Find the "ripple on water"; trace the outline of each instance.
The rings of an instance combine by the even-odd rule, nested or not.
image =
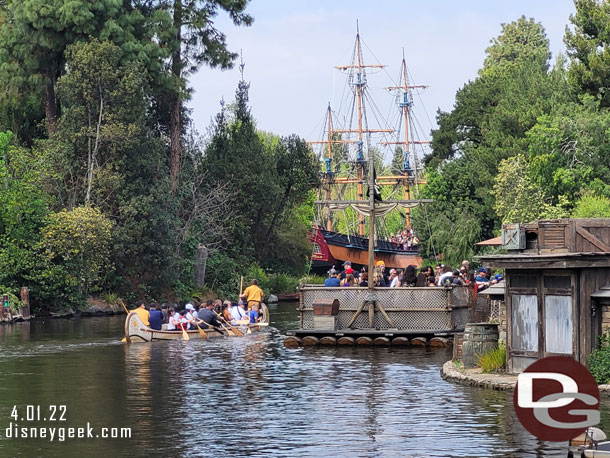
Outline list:
[[[95,420],[102,424],[134,426],[133,438],[128,442],[107,442],[97,455],[88,444],[72,443],[62,456],[123,456],[125,450],[138,457],[137,450],[146,450],[146,456],[349,456],[367,457],[390,456],[565,456],[565,444],[548,444],[536,440],[523,430],[514,415],[510,393],[466,387],[441,380],[439,367],[452,356],[450,351],[413,348],[340,347],[285,349],[280,331],[271,327],[268,332],[247,337],[120,345],[122,319],[58,321],[47,326],[31,322],[31,329],[17,327],[0,332],[0,393],[0,418],[7,418],[8,404],[38,402],[46,405],[67,399],[74,420]],[[281,315],[286,320],[275,325],[283,330],[295,320],[292,303]],[[0,453],[7,456],[23,454],[23,450],[7,449],[11,444],[0,440]]]

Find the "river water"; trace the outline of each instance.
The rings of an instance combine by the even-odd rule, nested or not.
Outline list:
[[[416,348],[391,349],[354,347],[285,349],[282,342],[282,332],[299,324],[294,302],[271,307],[271,325],[267,332],[240,338],[228,338],[122,345],[124,317],[43,320],[0,326],[0,456],[48,457],[251,456],[352,456],[365,457],[394,456],[566,456],[566,444],[545,443],[532,437],[518,423],[512,405],[512,393],[462,386],[441,380],[439,372],[443,363],[451,357],[451,351]],[[70,438],[49,440],[50,429],[45,439],[15,438],[15,429],[6,430],[16,423],[18,428],[64,428],[90,425],[93,438]],[[101,429],[131,427],[131,438],[96,438]],[[602,399],[602,429],[610,430],[610,399]]]

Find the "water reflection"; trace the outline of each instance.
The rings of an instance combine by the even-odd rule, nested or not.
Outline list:
[[[0,327],[0,434],[8,424],[12,404],[67,404],[70,424],[90,423],[101,426],[132,426],[132,439],[97,441],[72,440],[62,444],[34,441],[0,439],[0,456],[60,456],[64,457],[149,456],[340,456],[565,456],[565,444],[551,444],[536,440],[523,429],[515,417],[510,393],[454,385],[440,379],[439,368],[451,355],[451,351],[416,348],[401,349],[342,347],[284,349],[280,330],[297,326],[298,319],[292,303],[272,309],[273,326],[267,332],[242,338],[226,338],[127,345],[120,344],[123,322],[122,317],[75,320],[47,320]],[[610,399],[602,399],[602,428],[610,430]]]

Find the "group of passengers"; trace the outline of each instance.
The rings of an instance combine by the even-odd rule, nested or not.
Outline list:
[[[199,326],[203,329],[221,327],[225,325],[238,326],[243,324],[260,322],[262,318],[260,310],[264,292],[258,287],[256,280],[252,280],[251,285],[245,289],[238,303],[233,303],[228,300],[209,300],[200,304],[198,311],[192,303],[186,303],[183,309],[179,309],[177,305],[171,306],[164,304],[159,308],[156,303],[151,303],[148,308],[143,302],[135,310],[146,326],[156,330],[166,330],[171,331],[195,329]]]
[[[476,270],[469,270],[469,262],[464,260],[459,269],[454,270],[449,266],[439,263],[434,270],[431,266],[422,267],[418,274],[415,265],[410,265],[403,269],[391,269],[386,273],[385,261],[377,261],[373,277],[374,286],[381,287],[421,287],[436,286],[447,287],[468,285],[477,287],[481,291],[503,279],[501,275],[492,276],[490,270],[482,267]],[[368,287],[369,276],[365,265],[360,272],[352,268],[351,261],[344,261],[344,271],[339,272],[333,266],[328,273],[328,277],[325,281],[325,287],[350,287],[355,286]]]
[[[390,238],[389,241],[397,245],[399,249],[406,250],[416,249],[417,245],[419,244],[419,240],[411,228],[408,230],[404,230],[395,234],[390,234]]]

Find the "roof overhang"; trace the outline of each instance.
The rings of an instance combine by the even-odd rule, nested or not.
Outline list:
[[[548,254],[517,254],[495,255],[486,255],[478,256],[477,259],[486,267],[510,269],[555,269],[578,268],[595,268],[610,267],[610,253],[550,253]]]
[[[482,295],[503,296],[505,295],[505,284],[504,280],[501,281],[495,284],[491,285],[486,289],[481,292]]]
[[[501,236],[489,239],[476,243],[477,246],[502,246],[502,238]]]

